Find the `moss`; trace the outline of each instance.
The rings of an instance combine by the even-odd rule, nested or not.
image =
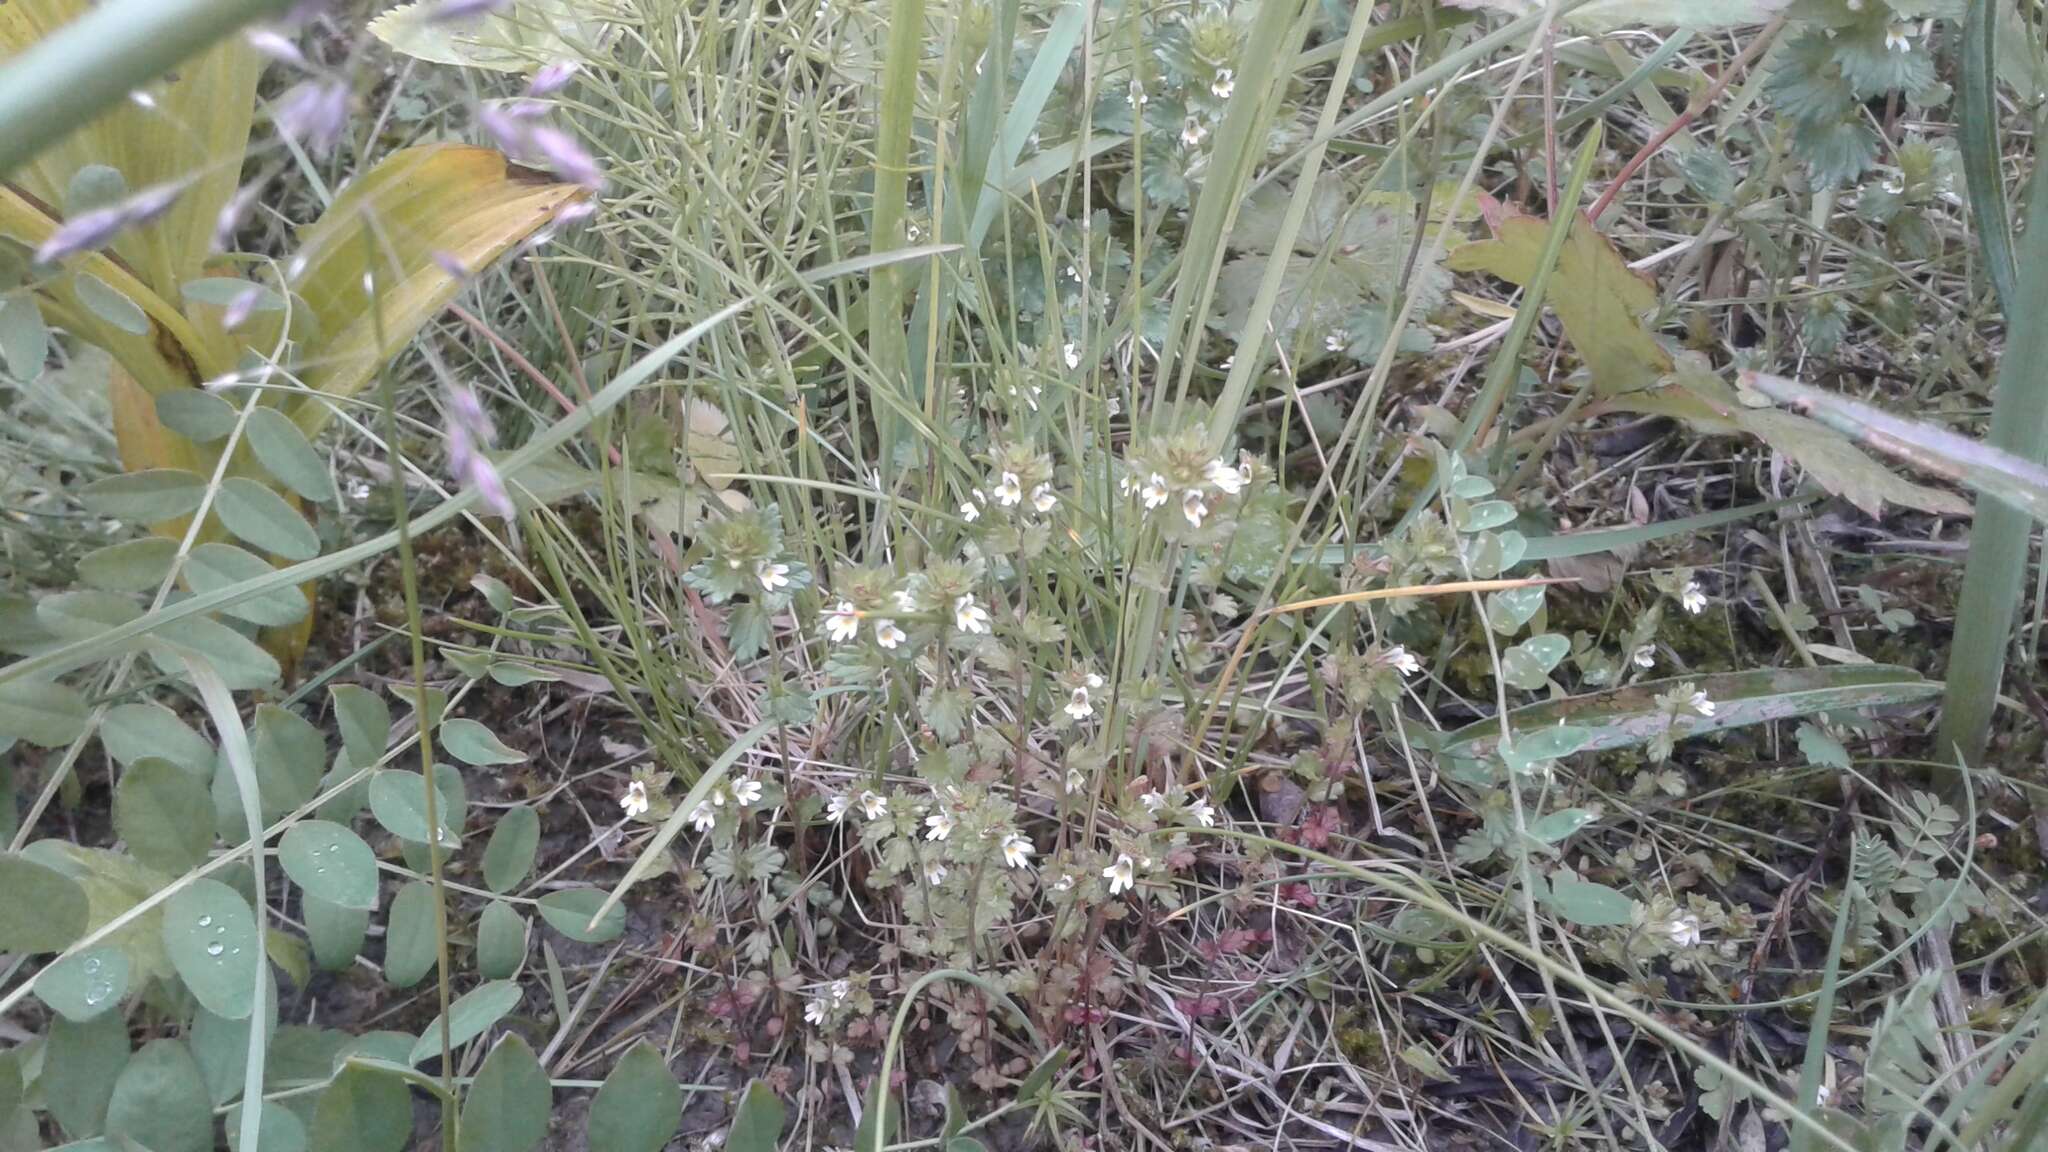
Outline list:
[[[1371,1024],[1361,1011],[1354,1008],[1345,1010],[1336,1021],[1336,1036],[1339,1049],[1350,1062],[1369,1071],[1383,1073],[1391,1072],[1393,1067],[1384,1032]]]

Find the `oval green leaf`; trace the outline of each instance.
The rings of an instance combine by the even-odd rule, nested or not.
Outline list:
[[[243,541],[287,560],[296,561],[310,560],[319,554],[320,543],[317,531],[291,504],[267,485],[248,477],[230,477],[224,481],[215,502],[215,509],[225,527]]]
[[[518,984],[509,980],[497,980],[481,985],[455,1000],[447,1014],[447,1047],[452,1052],[480,1036],[519,1004],[522,994]],[[442,1048],[442,1017],[437,1017],[423,1031],[410,1053],[409,1063],[415,1065],[441,1054]]]
[[[160,757],[145,757],[128,766],[116,786],[112,803],[114,828],[136,860],[167,874],[176,876],[202,863],[214,842],[213,804],[206,785],[191,771]]]
[[[496,1044],[471,1083],[462,1105],[458,1152],[530,1152],[547,1134],[552,1102],[552,1085],[529,1045],[518,1034],[507,1034]]]
[[[392,1073],[357,1064],[347,1064],[321,1094],[314,1111],[311,1149],[315,1152],[404,1152],[413,1134],[412,1092],[404,1080]]]
[[[370,778],[369,803],[373,815],[382,826],[394,836],[424,845],[434,838],[427,819],[425,778],[411,770],[387,769],[378,771]],[[459,847],[460,836],[448,824],[448,814],[437,809],[436,816],[440,824],[438,843],[447,848]]]
[[[259,407],[250,414],[245,429],[245,434],[259,462],[277,479],[306,499],[319,503],[332,504],[336,501],[331,478],[324,461],[295,423],[274,407]]]
[[[479,917],[477,929],[476,960],[479,975],[489,980],[509,979],[517,974],[525,958],[527,943],[527,925],[525,919],[507,902],[495,900],[487,905]]]
[[[727,1152],[777,1152],[785,1119],[785,1106],[770,1087],[759,1079],[749,1084],[741,1100],[725,1144]]]
[[[268,562],[239,546],[218,542],[209,542],[194,547],[182,572],[193,592],[205,594],[264,581],[276,571]],[[282,627],[295,623],[304,617],[310,607],[305,594],[288,583],[245,597],[219,609],[225,614],[264,627]]]
[[[400,988],[410,987],[432,970],[436,964],[435,903],[433,888],[423,881],[413,881],[401,888],[392,901],[387,919],[385,938],[384,975],[387,983]]]
[[[682,1091],[655,1048],[643,1040],[629,1050],[600,1087],[589,1108],[587,1133],[588,1147],[613,1152],[659,1152],[678,1131],[681,1120]]]
[[[156,397],[155,407],[158,420],[168,428],[197,443],[209,443],[222,439],[232,432],[238,421],[238,415],[234,407],[214,393],[195,387],[186,387],[163,392]]]
[[[482,859],[482,871],[486,886],[494,893],[510,892],[525,880],[535,861],[540,835],[540,820],[536,809],[523,805],[507,809],[501,814],[485,848]]]
[[[68,744],[84,732],[91,711],[83,696],[67,686],[52,682],[24,680],[0,683],[0,738],[18,739],[40,747],[56,747]]]
[[[98,549],[81,558],[78,565],[79,577],[92,587],[115,592],[155,591],[169,572],[178,550],[178,542],[165,537],[147,536]]]
[[[336,684],[329,688],[344,746],[352,764],[363,766],[374,764],[382,757],[388,743],[391,724],[390,709],[383,697],[368,689],[352,684]]]
[[[66,1135],[79,1139],[99,1134],[103,1128],[114,1087],[130,1056],[127,1024],[122,1013],[106,1013],[82,1024],[60,1017],[51,1021],[46,1038],[40,1082],[46,1107]]]
[[[551,927],[570,939],[584,943],[606,943],[623,934],[625,923],[624,904],[614,904],[593,927],[590,922],[606,901],[606,893],[598,888],[580,887],[555,891],[541,897],[537,903],[538,911]]]
[[[34,988],[36,996],[57,1013],[75,1022],[87,1022],[120,1005],[128,989],[131,968],[127,956],[117,948],[106,947],[85,951],[53,964],[38,975]]]
[[[261,956],[254,917],[242,896],[222,882],[201,878],[175,893],[164,905],[162,932],[166,951],[173,967],[202,1006],[226,1020],[245,1020],[253,1010]]]
[[[84,889],[71,877],[13,853],[0,854],[0,952],[29,954],[61,951],[85,932],[90,907]]]
[[[73,288],[79,302],[96,317],[113,327],[131,335],[147,336],[152,326],[144,310],[124,293],[89,273],[79,272],[74,277]]]
[[[314,961],[320,968],[329,971],[340,971],[349,967],[360,953],[367,936],[369,913],[359,909],[343,908],[309,895],[303,900],[303,913]]]
[[[210,1152],[213,1147],[212,1112],[199,1066],[187,1046],[175,1040],[159,1039],[146,1044],[128,1061],[114,1084],[105,1127],[108,1135],[125,1137],[154,1152]]]
[[[279,840],[279,860],[287,875],[309,895],[347,909],[372,910],[377,906],[378,878],[375,855],[366,843],[349,828],[322,820],[306,820],[293,824]]]
[[[50,632],[65,639],[84,640],[129,623],[141,617],[142,608],[128,596],[96,590],[80,590],[46,596],[37,602],[37,620]]]
[[[214,748],[170,709],[156,703],[127,703],[110,708],[101,725],[100,738],[107,751],[117,762],[127,766],[150,756],[168,760],[203,780],[211,777],[215,756]]]
[[[492,766],[520,763],[526,760],[526,755],[503,744],[489,728],[479,722],[469,719],[448,719],[441,724],[439,732],[441,746],[458,760],[474,766]]]
[[[179,469],[159,468],[106,477],[88,484],[79,491],[79,498],[86,508],[97,515],[142,524],[151,524],[175,519],[193,512],[200,505],[208,483],[205,478],[193,472]]]

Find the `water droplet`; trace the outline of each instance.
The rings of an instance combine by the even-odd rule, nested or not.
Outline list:
[[[84,964],[84,970],[89,974],[97,973],[101,967],[101,962],[99,958],[95,956],[87,958]]]
[[[206,951],[208,955],[217,957],[221,955],[225,949],[223,944],[217,941],[207,944]]]
[[[213,919],[210,914],[201,916],[198,921],[198,926],[204,928],[212,925]]]
[[[111,985],[104,983],[94,983],[88,986],[84,998],[84,1003],[88,1006],[96,1006],[105,1000],[112,992]]]

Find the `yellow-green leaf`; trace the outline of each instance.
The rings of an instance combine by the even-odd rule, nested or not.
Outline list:
[[[439,0],[429,0],[392,7],[371,22],[368,30],[395,51],[428,62],[509,72],[528,71],[557,58],[585,55],[602,46],[609,26],[589,15],[589,5],[570,0],[517,0],[475,21],[455,21],[433,18]]]

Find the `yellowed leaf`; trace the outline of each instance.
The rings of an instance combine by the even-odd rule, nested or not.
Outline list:
[[[325,215],[301,234],[302,269],[291,285],[318,317],[322,339],[303,350],[305,381],[316,390],[337,397],[353,396],[456,294],[461,284],[433,258],[439,252],[476,271],[545,227],[563,207],[588,195],[582,188],[558,182],[546,174],[512,165],[496,150],[456,145],[427,145],[395,153],[358,177],[336,200]],[[327,404],[301,399],[285,408],[310,438],[331,415]],[[374,249],[383,323],[381,342],[364,280]]]
[[[1574,223],[1548,283],[1544,304],[1555,311],[1570,341],[1589,369],[1596,392],[1604,396],[1649,387],[1672,369],[1672,360],[1644,326],[1642,317],[1658,305],[1655,282],[1629,268],[1609,241],[1582,217]],[[1551,223],[1537,216],[1513,215],[1501,219],[1494,238],[1463,245],[1452,251],[1447,264],[1455,271],[1482,271],[1524,286],[1534,276]]]

